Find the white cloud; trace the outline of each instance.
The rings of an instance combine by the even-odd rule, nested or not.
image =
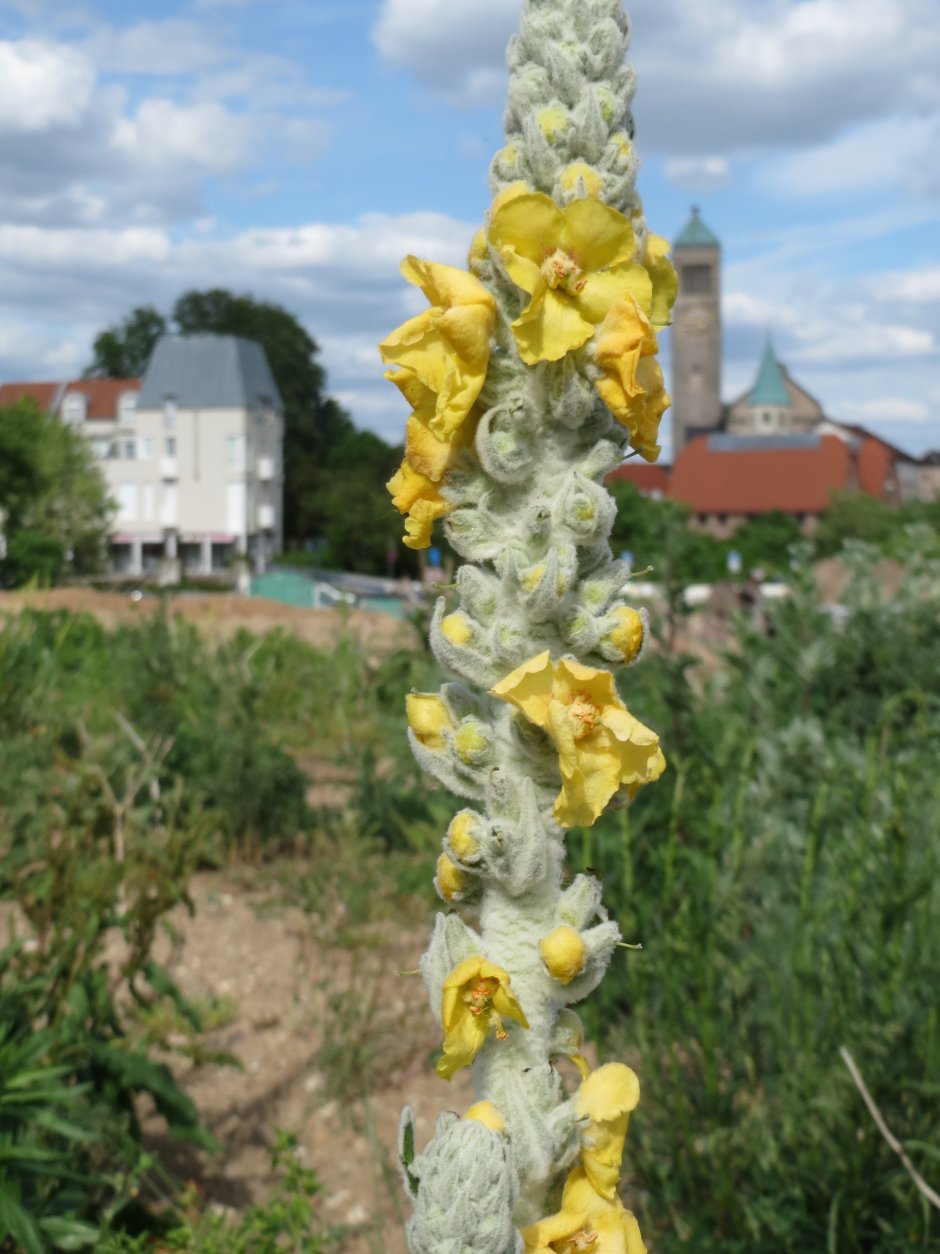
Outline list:
[[[96,75],[93,67],[87,59],[72,48],[29,39],[16,42],[0,40],[0,133],[42,132],[52,127],[73,129],[79,125],[91,101]]]
[[[765,185],[778,196],[803,197],[881,189],[893,184],[925,195],[931,188],[920,172],[940,165],[940,130],[934,118],[891,117],[857,128],[829,143],[799,152],[778,157],[766,165],[761,177]]]
[[[107,67],[109,73],[169,76],[176,77],[198,73],[228,60],[230,53],[209,29],[195,22],[181,19],[165,19],[156,21],[146,21],[123,27],[102,26],[86,41],[85,49],[96,64]]]
[[[859,318],[852,324],[810,328],[805,328],[802,334],[806,342],[790,354],[796,361],[810,363],[822,363],[828,366],[875,360],[880,362],[910,358],[930,357],[937,352],[936,336],[927,329],[873,321]]]
[[[465,4],[447,0],[384,0],[379,18],[373,31],[373,40],[382,56],[393,65],[411,71],[438,96],[462,107],[492,103],[505,88],[505,56],[508,39],[518,24],[521,0],[478,0]]]
[[[692,193],[703,193],[717,190],[728,185],[732,180],[730,163],[725,157],[713,155],[667,158],[664,169],[666,179],[680,190]]]
[[[633,29],[633,59],[642,71],[636,100],[641,148],[681,156],[723,154],[768,145],[789,148],[818,145],[835,138],[849,125],[893,113],[927,114],[940,110],[940,26],[934,0],[735,0],[635,0],[629,5]],[[381,54],[392,64],[410,71],[427,90],[458,104],[500,103],[504,82],[504,46],[518,19],[519,0],[479,0],[471,6],[447,0],[384,0],[373,37]]]
[[[923,424],[936,417],[936,411],[924,402],[901,397],[881,397],[844,403],[841,411],[846,417],[863,425],[870,423],[912,423]]]
[[[920,305],[940,302],[940,265],[928,266],[904,272],[898,272],[881,275],[868,281],[866,286],[873,299],[886,304],[906,303]]]
[[[245,121],[217,104],[205,103],[192,105],[178,104],[164,98],[150,98],[142,103],[134,116],[120,118],[112,139],[115,148],[142,166],[170,166],[191,165],[207,172],[220,172],[236,168],[245,160],[248,150],[248,128]]]

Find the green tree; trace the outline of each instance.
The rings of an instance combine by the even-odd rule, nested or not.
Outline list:
[[[784,575],[789,574],[791,550],[802,539],[799,524],[792,516],[780,511],[770,511],[746,521],[737,527],[730,543],[732,548],[740,553],[743,572],[747,573],[755,569],[763,569],[767,574]]]
[[[137,307],[118,324],[101,332],[93,342],[94,361],[85,372],[85,378],[134,378],[143,375],[157,341],[168,329],[166,318],[151,305]]]
[[[415,554],[401,547],[402,524],[400,516],[391,504],[385,485],[398,467],[402,450],[391,448],[374,433],[350,430],[329,449],[324,469],[317,477],[318,505],[324,516],[320,535],[325,542],[322,564],[336,568],[379,574],[386,573],[388,551],[397,550],[399,573],[416,566]]]
[[[653,566],[653,579],[671,581],[684,585],[696,582],[711,582],[724,577],[726,570],[726,546],[705,533],[695,530],[690,523],[690,510],[674,500],[644,497],[633,483],[621,480],[607,484],[618,507],[610,541],[615,556],[622,551],[631,552],[634,571]]]
[[[6,550],[0,562],[0,580],[13,587],[35,577],[52,583],[67,569],[82,574],[101,568],[113,506],[104,481],[87,441],[78,432],[43,411],[29,397],[10,407],[0,409],[0,515]]]
[[[860,540],[871,544],[884,553],[892,550],[906,520],[898,509],[866,494],[845,492],[835,494],[820,521],[814,539],[817,556],[823,558],[837,554],[847,540]]]

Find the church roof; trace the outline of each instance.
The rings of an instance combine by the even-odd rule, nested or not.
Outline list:
[[[693,207],[691,218],[674,242],[674,248],[685,247],[720,247],[720,240],[700,218],[698,207]]]
[[[748,397],[748,404],[753,407],[764,406],[791,406],[791,400],[782,368],[775,355],[771,340],[768,338],[756,380]]]

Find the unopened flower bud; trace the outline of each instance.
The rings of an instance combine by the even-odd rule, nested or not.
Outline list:
[[[611,616],[615,621],[613,626],[604,637],[604,642],[611,646],[625,663],[632,661],[637,657],[643,645],[645,632],[643,617],[636,609],[625,606],[615,608]]]
[[[452,726],[453,722],[445,704],[437,694],[415,692],[406,695],[406,717],[409,726],[421,744],[430,749],[443,749],[445,745],[443,730]]]
[[[445,854],[441,854],[438,860],[435,884],[440,895],[445,901],[450,902],[460,898],[471,884],[473,880]]]
[[[447,833],[447,840],[454,857],[463,862],[470,862],[478,855],[480,847],[478,836],[482,824],[479,815],[473,810],[466,809],[458,812],[451,821]]]
[[[443,618],[441,622],[441,631],[445,638],[452,644],[459,647],[468,644],[473,638],[473,625],[467,615],[460,611],[456,611]]]
[[[467,765],[476,765],[480,763],[490,747],[490,739],[485,733],[483,724],[476,719],[466,719],[461,725],[454,737],[454,746],[461,760]]]
[[[506,1128],[505,1121],[497,1108],[492,1102],[484,1100],[474,1104],[465,1112],[464,1120],[474,1120],[483,1124],[492,1131],[499,1133],[504,1133]]]
[[[559,177],[559,185],[564,192],[575,193],[578,189],[579,180],[583,182],[585,192],[591,196],[600,196],[604,187],[604,181],[601,175],[594,167],[583,161],[577,161],[570,164],[564,169]]]
[[[586,954],[585,944],[578,932],[567,926],[560,926],[540,940],[539,947],[543,962],[551,975],[565,986],[584,970]]]
[[[571,120],[566,109],[559,105],[551,105],[539,111],[537,115],[537,123],[542,133],[548,141],[552,142],[564,132],[571,128]]]

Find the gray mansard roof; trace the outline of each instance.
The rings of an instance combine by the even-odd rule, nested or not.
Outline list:
[[[263,348],[257,342],[232,336],[200,334],[188,336],[164,336],[157,343],[146,370],[137,405],[138,410],[163,408],[168,398],[173,398],[180,409],[249,408],[273,408],[281,412],[282,403]]]

